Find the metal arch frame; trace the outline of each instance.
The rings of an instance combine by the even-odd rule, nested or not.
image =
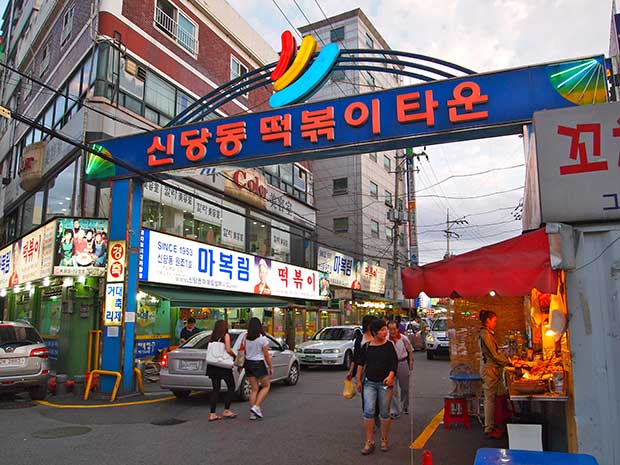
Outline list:
[[[407,52],[390,50],[360,49],[342,49],[333,70],[355,70],[370,71],[405,76],[425,82],[431,82],[443,78],[450,79],[458,76],[447,71],[424,64],[405,61],[395,57],[404,57],[427,62],[445,67],[452,71],[469,75],[477,73],[467,68],[441,59],[425,55]],[[169,127],[187,124],[201,120],[219,108],[242,95],[271,83],[269,73],[278,63],[274,62],[259,68],[255,69],[224,84],[200,98],[164,126]],[[435,74],[437,77],[406,70],[407,68]],[[374,63],[388,65],[396,65],[397,68],[371,65]],[[359,54],[368,55],[381,55],[384,57],[360,57]],[[370,64],[349,64],[347,63],[372,63]],[[314,58],[319,54],[315,53]]]

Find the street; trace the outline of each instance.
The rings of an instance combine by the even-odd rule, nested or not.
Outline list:
[[[421,451],[412,452],[408,446],[443,406],[443,396],[451,390],[448,361],[444,359],[427,361],[424,353],[417,352],[414,379],[413,415],[404,415],[393,423],[390,452],[375,451],[374,458],[363,458],[360,453],[363,442],[363,435],[359,395],[349,402],[341,397],[344,372],[328,369],[303,370],[298,386],[274,385],[264,406],[265,420],[249,421],[246,403],[234,403],[233,408],[241,415],[235,420],[208,423],[208,397],[201,393],[185,401],[171,400],[158,403],[114,408],[62,409],[40,405],[24,408],[10,408],[6,401],[0,415],[0,427],[3,432],[0,441],[3,463],[20,464],[44,463],[51,465],[64,463],[114,465],[125,463],[148,464],[200,463],[205,464],[273,463],[302,464],[340,464],[363,460],[380,460],[381,464],[421,463]],[[444,430],[440,427],[428,444],[434,453],[445,455],[446,446],[437,442]],[[479,438],[479,430],[449,432],[467,443],[472,434]],[[470,457],[463,457],[462,465],[472,463],[476,447],[453,444],[455,448],[465,447]]]

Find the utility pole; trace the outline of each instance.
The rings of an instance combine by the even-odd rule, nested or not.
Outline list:
[[[445,229],[444,232],[446,234],[447,244],[447,250],[444,259],[450,258],[451,254],[450,253],[450,238],[453,237],[458,239],[461,236],[457,233],[450,230],[455,225],[469,224],[465,217],[454,220],[450,220],[449,209],[447,209],[446,231]]]
[[[394,222],[393,237],[393,273],[392,282],[393,291],[392,298],[394,302],[396,300],[398,285],[398,241],[400,233],[400,226],[401,212],[398,208],[399,190],[399,186],[400,182],[399,175],[401,171],[400,164],[397,157],[395,160],[396,164],[395,177],[395,182],[393,206],[395,215],[392,221]],[[393,308],[393,314],[394,312],[394,306]]]
[[[408,224],[408,230],[409,266],[417,266],[419,263],[419,251],[417,231],[416,193],[415,186],[415,174],[420,171],[415,166],[414,159],[420,160],[420,157],[425,157],[428,161],[428,156],[424,150],[420,153],[415,153],[412,148],[405,149],[406,161],[406,186],[407,202]]]

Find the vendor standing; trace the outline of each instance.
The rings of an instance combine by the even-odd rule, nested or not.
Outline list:
[[[484,398],[485,434],[490,437],[498,439],[502,437],[504,432],[496,427],[495,422],[495,411],[496,397],[500,388],[503,384],[502,377],[503,368],[512,364],[510,359],[498,351],[498,346],[494,331],[497,325],[497,316],[492,310],[481,310],[479,316],[482,326],[479,337],[481,352],[481,377],[483,382]]]

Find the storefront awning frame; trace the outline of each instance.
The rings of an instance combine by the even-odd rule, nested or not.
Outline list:
[[[268,296],[248,294],[222,293],[206,289],[194,288],[175,288],[143,284],[145,285],[140,285],[140,291],[150,294],[163,299],[169,300],[172,307],[196,307],[229,308],[248,308],[271,307],[288,307],[288,301]]]

